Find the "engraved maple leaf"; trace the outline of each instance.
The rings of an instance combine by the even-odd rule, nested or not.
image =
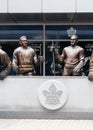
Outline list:
[[[59,90],[58,92],[54,84],[52,84],[49,88],[48,90],[50,91],[48,91],[44,90],[43,93],[44,94],[46,98],[60,98],[60,97],[62,94],[64,92]]]

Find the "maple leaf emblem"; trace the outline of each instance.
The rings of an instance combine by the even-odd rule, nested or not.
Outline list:
[[[46,99],[46,103],[49,105],[56,105],[60,104],[60,98],[63,92],[63,91],[58,90],[57,92],[57,89],[53,83],[49,88],[48,91],[44,90],[43,93]]]
[[[67,33],[70,38],[73,34],[76,34],[76,29],[73,28],[73,27],[69,27],[71,28],[67,30]]]

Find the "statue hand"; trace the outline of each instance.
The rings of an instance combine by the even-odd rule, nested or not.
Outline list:
[[[55,47],[53,46],[50,47],[50,52],[54,52],[55,51]]]
[[[7,76],[5,71],[2,71],[0,74],[0,79],[2,80]]]
[[[45,60],[43,56],[39,56],[38,58],[41,63],[43,63]]]

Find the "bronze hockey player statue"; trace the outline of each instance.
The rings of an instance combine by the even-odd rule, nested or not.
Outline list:
[[[10,59],[8,55],[5,51],[0,48],[0,78],[2,81],[5,77],[6,78],[10,71],[11,67],[11,63]]]
[[[90,81],[93,81],[93,50],[92,53],[90,57],[89,67],[89,71],[88,78]]]
[[[13,68],[16,72],[17,75],[34,75],[34,71],[35,69],[34,65],[37,64],[39,63],[37,62],[43,62],[43,58],[41,56],[40,59],[37,59],[37,56],[34,50],[34,49],[29,46],[28,45],[28,41],[26,36],[21,36],[19,41],[20,45],[20,47],[18,47],[18,48],[14,50],[13,55],[13,63],[12,61]]]
[[[81,68],[83,67],[84,63],[84,49],[81,47],[77,45],[78,41],[78,37],[76,35],[72,35],[71,37],[71,41],[70,43],[71,45],[67,47],[66,47],[62,50],[62,54],[60,55],[56,54],[58,55],[54,54],[57,56],[55,56],[57,60],[58,59],[60,62],[64,62],[64,66],[62,74],[64,76],[81,76],[82,74]],[[51,48],[51,52],[54,51],[54,48]]]

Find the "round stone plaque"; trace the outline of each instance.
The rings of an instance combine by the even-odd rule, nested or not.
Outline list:
[[[61,108],[65,103],[67,99],[67,92],[66,88],[63,83],[62,83],[59,81],[54,80],[51,80],[47,81],[40,86],[39,91],[39,100],[42,106],[47,109],[52,110],[56,110]]]

